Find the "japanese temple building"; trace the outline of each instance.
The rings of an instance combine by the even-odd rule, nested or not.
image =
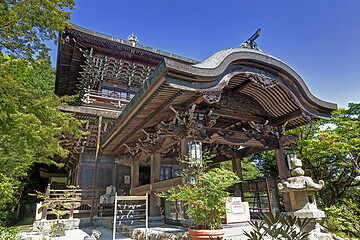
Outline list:
[[[217,155],[213,162],[232,161],[234,172],[241,173],[241,159],[249,155],[269,150],[276,150],[280,178],[284,179],[288,178],[288,168],[283,150],[290,149],[297,140],[297,136],[283,134],[285,129],[290,129],[318,119],[328,119],[332,111],[337,108],[336,104],[325,102],[313,96],[300,76],[284,62],[260,50],[252,39],[237,47],[225,49],[215,53],[203,62],[197,61],[140,45],[133,34],[127,41],[97,33],[80,27],[75,26],[62,33],[63,42],[59,44],[55,93],[60,96],[78,94],[78,102],[72,106],[62,107],[63,111],[75,113],[77,118],[89,121],[82,127],[91,133],[79,140],[64,134],[61,139],[62,145],[71,151],[70,157],[64,160],[69,173],[68,182],[85,190],[93,188],[94,170],[96,164],[98,169],[96,187],[100,195],[108,185],[115,185],[119,194],[142,195],[150,192],[150,215],[155,216],[160,215],[160,207],[164,207],[164,203],[153,194],[182,183],[182,179],[177,177],[181,167],[176,159],[188,154],[191,147],[200,147],[209,149]],[[97,165],[95,159],[99,155]]]

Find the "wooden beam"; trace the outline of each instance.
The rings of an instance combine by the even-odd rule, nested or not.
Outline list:
[[[246,88],[251,85],[252,81],[248,80],[244,82],[236,87],[235,87],[231,90],[234,94],[236,92],[240,92]]]
[[[199,96],[199,94],[197,94],[194,96],[185,103],[187,104],[183,104],[187,106],[187,108],[190,108],[193,104],[197,104],[197,105],[204,101],[204,100],[202,96]],[[183,105],[182,103],[181,105]]]
[[[196,129],[193,139],[200,142],[208,143],[212,143],[242,146],[264,148],[262,147],[271,148],[279,148],[279,139],[275,136],[271,135],[259,134],[255,134],[248,132],[243,132],[232,130],[230,130],[219,128],[203,127],[200,129]],[[162,133],[161,132],[160,137],[178,137],[178,131]]]
[[[223,111],[212,108],[208,108],[208,109],[213,111],[214,114],[219,116],[222,117],[239,120],[240,121],[249,121],[260,122],[264,122],[264,118],[254,116],[242,113],[234,112],[235,111],[227,112]]]
[[[178,178],[174,178],[158,182],[157,182],[153,184],[149,184],[140,186],[133,189],[132,190],[132,194],[135,195],[143,195],[147,192],[150,192],[151,190],[155,193],[159,193],[160,192],[165,191],[174,186],[180,185],[184,184],[182,182],[182,177],[176,177]]]
[[[295,111],[281,116],[277,118],[271,120],[270,123],[272,125],[278,125],[282,124],[286,122],[292,121],[294,120],[302,117],[302,111],[300,109]]]
[[[117,200],[127,201],[142,200],[146,200],[146,196],[117,196]]]
[[[247,147],[236,151],[236,157],[241,159],[247,156],[258,153],[271,150],[273,150],[276,148],[259,148],[251,147]],[[232,159],[224,155],[218,155],[217,157],[212,160],[213,161],[212,163],[214,164],[226,161],[232,160]]]
[[[251,147],[256,147],[260,148],[265,147],[279,147],[279,140],[277,137],[270,135],[255,134],[247,132],[243,132],[231,130],[228,130],[217,128],[204,127],[203,131],[196,134],[195,140],[208,143],[215,143],[222,144],[235,145]]]

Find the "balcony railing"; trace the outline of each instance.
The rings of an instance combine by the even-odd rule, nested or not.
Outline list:
[[[124,109],[131,99],[123,96],[120,94],[115,92],[107,93],[102,92],[93,90],[90,90],[85,93],[83,97],[82,102],[85,104],[91,105],[95,105],[107,107],[114,108],[121,110]]]

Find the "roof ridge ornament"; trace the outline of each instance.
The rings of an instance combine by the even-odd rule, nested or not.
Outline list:
[[[258,47],[257,43],[254,41],[260,36],[261,30],[261,28],[259,28],[248,40],[240,45],[239,48],[246,48],[253,49],[258,51],[262,51],[261,52],[263,51],[259,48]]]
[[[128,37],[128,41],[132,43],[134,46],[134,44],[138,44],[139,42],[138,38],[136,37],[134,33],[130,34]]]

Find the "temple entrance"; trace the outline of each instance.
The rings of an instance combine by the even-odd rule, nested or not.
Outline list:
[[[241,189],[241,196],[242,200],[249,203],[249,209],[251,218],[258,218],[261,213],[268,212],[277,213],[280,209],[280,205],[277,187],[277,182],[280,182],[274,177],[266,177],[254,180],[244,181],[236,185]]]
[[[139,166],[139,184],[140,186],[145,185],[150,183],[150,170],[151,170],[149,166]]]

